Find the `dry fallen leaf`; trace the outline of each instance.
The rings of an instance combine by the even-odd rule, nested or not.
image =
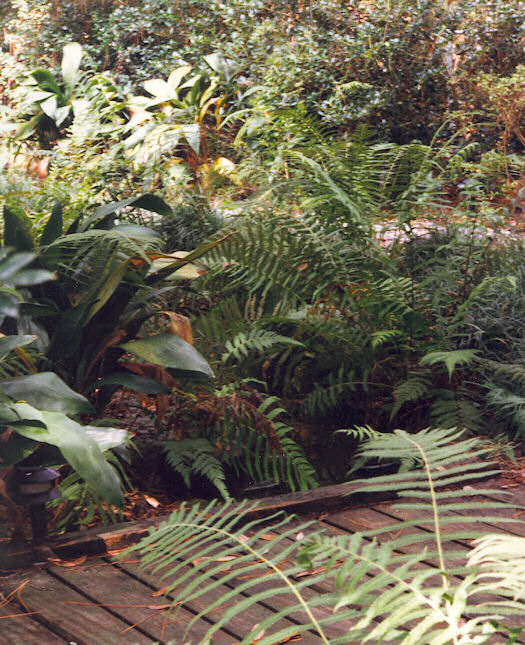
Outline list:
[[[147,503],[153,507],[153,508],[157,508],[160,504],[160,503],[156,498],[146,495],[144,497]]]

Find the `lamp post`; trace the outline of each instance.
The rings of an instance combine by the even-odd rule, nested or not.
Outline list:
[[[17,472],[16,476],[17,490],[16,498],[17,503],[29,506],[31,520],[33,539],[33,543],[37,543],[47,536],[47,521],[46,502],[60,497],[60,493],[55,487],[55,483],[60,474],[57,471],[51,468],[39,466],[35,467],[20,465],[16,467]]]

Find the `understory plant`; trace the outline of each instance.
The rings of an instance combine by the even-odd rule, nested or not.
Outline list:
[[[191,622],[212,613],[213,621],[201,643],[213,642],[213,634],[258,603],[268,604],[272,610],[267,618],[241,634],[243,645],[255,642],[267,645],[314,633],[323,644],[380,642],[410,645],[478,644],[490,642],[514,643],[521,629],[513,618],[523,616],[523,604],[525,539],[521,522],[514,517],[514,507],[494,500],[501,498],[498,492],[470,484],[495,474],[486,446],[455,429],[427,429],[411,434],[401,430],[384,434],[368,428],[355,431],[364,441],[360,455],[365,459],[395,459],[400,465],[398,473],[362,480],[363,487],[353,493],[397,494],[398,500],[388,513],[397,519],[380,527],[348,535],[279,515],[256,520],[250,505],[182,507],[120,557],[139,554],[143,565],[163,580],[174,620],[182,603],[202,598],[206,606]],[[227,585],[227,590],[216,596],[218,585]],[[497,535],[482,535],[498,526]]]

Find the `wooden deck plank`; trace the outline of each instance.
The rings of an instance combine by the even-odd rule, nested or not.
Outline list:
[[[0,588],[4,593],[8,593],[25,581],[29,580],[19,594],[21,601],[29,611],[38,612],[39,619],[70,642],[74,642],[78,645],[115,645],[124,643],[122,634],[129,625],[102,608],[86,603],[87,598],[51,576],[44,571],[34,570],[23,576],[10,576],[0,581]],[[138,645],[151,645],[152,639],[135,630],[132,642]]]
[[[12,603],[0,607],[0,645],[64,645],[69,642],[65,639],[52,632],[30,615],[26,614],[22,616],[23,610]]]
[[[179,643],[189,641],[200,642],[210,625],[200,619],[186,635],[186,627],[195,615],[181,607],[176,616],[167,612],[168,603],[163,597],[153,596],[154,590],[147,586],[106,560],[96,559],[83,566],[71,567],[52,567],[49,571],[59,579],[75,587],[93,599],[94,603],[110,609],[114,613],[127,622],[138,625],[154,641],[172,641]],[[219,644],[231,644],[236,639],[221,630],[213,640]],[[126,632],[125,637],[129,640],[134,640],[135,628]]]
[[[241,613],[236,614],[227,624],[227,629],[236,635],[239,640],[246,636],[253,627],[269,616],[275,611],[280,611],[283,607],[281,596],[277,594],[265,604],[257,603]],[[173,577],[160,578],[160,572],[153,576],[146,570],[139,568],[138,564],[131,562],[118,563],[124,570],[137,577],[144,582],[158,589],[166,587],[173,581]],[[220,585],[211,593],[206,593],[188,603],[183,606],[194,612],[199,613],[218,598],[223,596],[231,591],[235,584],[230,585]],[[319,645],[319,636],[309,633],[301,633],[300,645]],[[206,617],[213,621],[214,617],[213,613],[222,614],[226,610],[236,605],[236,598],[224,603],[211,614]],[[293,627],[294,623],[291,614],[288,619],[283,619],[277,622],[274,628],[266,634],[274,633],[279,628]],[[175,592],[168,597],[175,600]]]

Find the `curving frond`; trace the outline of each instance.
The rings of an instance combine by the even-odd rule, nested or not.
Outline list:
[[[496,473],[486,462],[486,448],[476,439],[467,439],[457,429],[426,429],[412,435],[400,430],[390,435],[367,428],[357,429],[356,435],[367,437],[360,456],[376,459],[397,459],[413,469],[362,481],[361,492],[396,492],[401,500],[389,512],[402,520],[351,535],[312,531],[312,527],[274,516],[261,524],[244,503],[238,506],[179,509],[162,525],[124,554],[139,552],[143,564],[166,580],[174,611],[179,604],[201,597],[206,607],[194,620],[213,611],[213,623],[201,644],[235,617],[271,597],[277,597],[282,608],[243,634],[242,645],[254,642],[270,645],[311,632],[323,644],[340,645],[344,643],[400,643],[404,645],[461,645],[501,642],[508,615],[523,616],[525,538],[502,534],[482,539],[468,559],[468,542],[479,533],[480,522],[504,524],[516,522],[505,503],[486,497],[493,492],[465,484]],[[227,594],[215,599],[213,590],[224,583],[229,587]],[[284,626],[281,619],[292,616],[295,625]],[[517,633],[509,622],[508,633]]]

